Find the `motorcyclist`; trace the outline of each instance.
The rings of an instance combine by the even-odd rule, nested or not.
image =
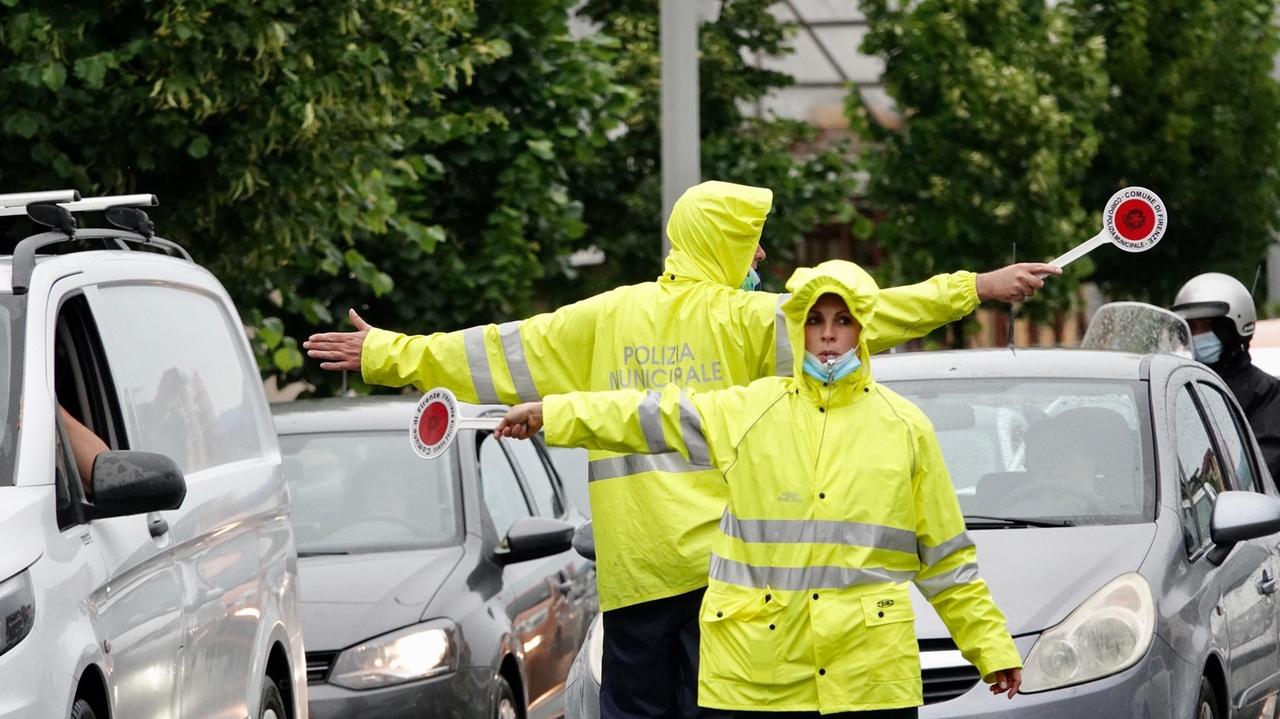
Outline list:
[[[1172,309],[1188,321],[1192,332],[1194,358],[1207,365],[1221,377],[1242,407],[1262,451],[1273,479],[1280,482],[1280,380],[1253,365],[1249,347],[1256,328],[1257,314],[1252,295],[1239,280],[1221,273],[1205,273],[1192,278],[1177,292]]]

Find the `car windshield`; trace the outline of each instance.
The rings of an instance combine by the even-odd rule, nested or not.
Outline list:
[[[431,461],[420,458],[412,450],[405,432],[354,432],[281,436],[281,444],[299,555],[359,553],[427,548],[457,544],[460,538],[458,489],[451,452]]]
[[[899,381],[889,386],[920,407],[933,423],[961,506],[971,525],[998,522],[996,518],[1033,520],[1029,524],[1120,524],[1153,521],[1155,498],[1146,392],[1144,383],[1042,379],[989,380]]]

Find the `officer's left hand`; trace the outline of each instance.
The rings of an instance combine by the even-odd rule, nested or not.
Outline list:
[[[543,425],[543,407],[541,402],[533,402],[515,406],[509,410],[495,430],[496,435],[502,437],[511,437],[517,439],[527,439],[537,434]]]
[[[977,275],[976,288],[980,301],[996,300],[1002,302],[1018,302],[1031,297],[1044,286],[1044,281],[1038,276],[1042,274],[1059,275],[1063,272],[1060,268],[1042,263],[1020,263]]]
[[[1022,681],[1021,668],[1008,669],[1001,670],[994,673],[994,681],[989,690],[995,695],[1007,693],[1008,698],[1012,699],[1017,692],[1021,685]]]

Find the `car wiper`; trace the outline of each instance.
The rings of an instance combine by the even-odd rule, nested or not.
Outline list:
[[[316,551],[298,552],[298,557],[302,558],[322,556],[332,556],[349,555],[350,551],[335,550],[333,551]]]
[[[981,515],[964,515],[967,528],[974,528],[986,525],[993,525],[999,527],[1034,527],[1041,528],[1070,527],[1077,526],[1073,520],[1055,520],[1001,517]]]

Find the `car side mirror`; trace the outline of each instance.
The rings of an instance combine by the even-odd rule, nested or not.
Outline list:
[[[1280,501],[1262,494],[1249,491],[1223,491],[1216,499],[1210,522],[1210,538],[1216,546],[1209,552],[1209,559],[1215,564],[1221,564],[1236,543],[1280,532]]]
[[[587,521],[578,527],[574,534],[572,542],[573,549],[580,555],[585,558],[592,561],[596,561],[596,555],[592,521]]]
[[[184,476],[174,461],[163,454],[137,451],[107,451],[98,455],[93,466],[91,480],[93,496],[88,513],[90,519],[135,515],[179,508],[185,498],[186,488]]]
[[[573,524],[560,520],[537,517],[525,517],[515,522],[511,527],[501,547],[495,551],[495,560],[500,566],[537,559],[565,552],[572,548],[572,540],[575,529]]]

